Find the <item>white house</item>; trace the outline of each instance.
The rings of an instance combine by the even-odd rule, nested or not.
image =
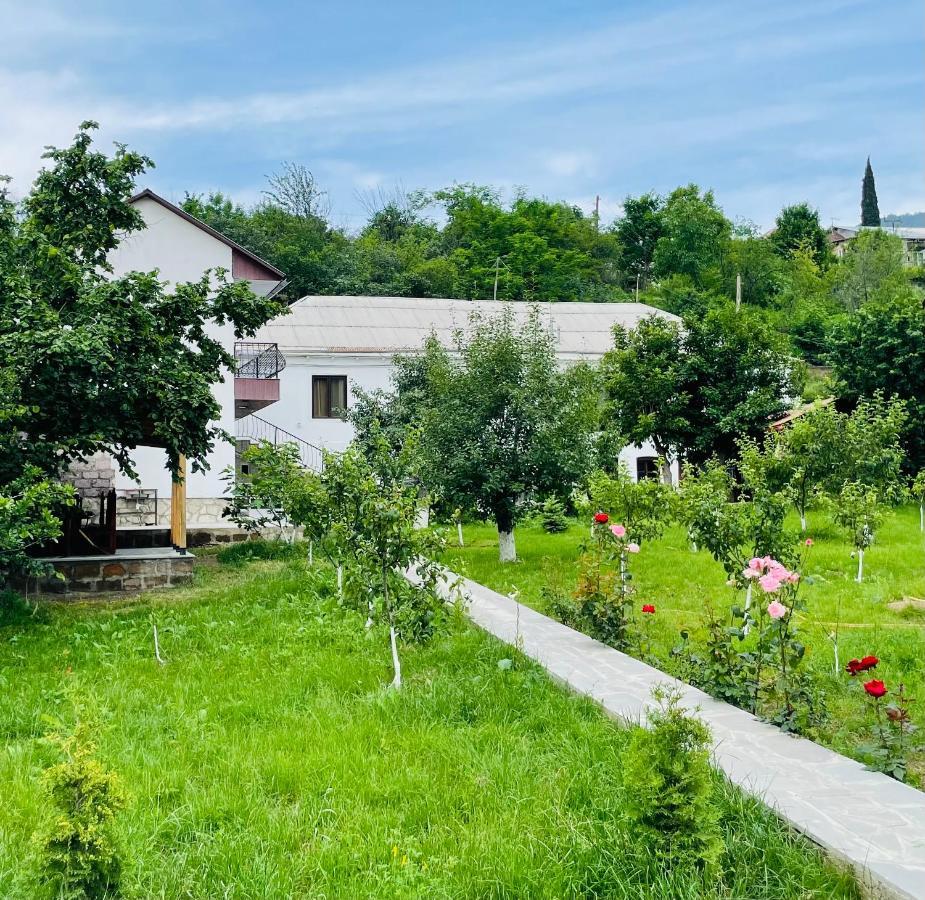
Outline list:
[[[257,295],[273,295],[285,285],[285,274],[225,236],[148,189],[129,200],[143,218],[146,227],[125,236],[108,258],[115,277],[134,271],[158,271],[161,280],[171,285],[200,280],[206,270],[221,268],[235,281],[247,281]],[[139,475],[137,482],[116,471],[111,460],[101,455],[89,461],[89,465],[72,473],[72,480],[90,496],[105,486],[106,478],[117,491],[120,525],[169,524],[172,484],[164,449],[155,447],[137,447],[131,454]],[[275,348],[263,348],[255,342],[235,342],[233,326],[210,324],[208,334],[220,341],[239,360],[235,372],[224,372],[224,381],[213,387],[222,412],[216,424],[233,435],[236,419],[267,406],[279,397],[279,383],[275,376]],[[222,471],[235,463],[235,445],[226,441],[218,441],[208,461],[211,467],[205,473],[188,473],[186,481],[186,516],[189,524],[213,524],[221,521],[223,489]]]
[[[908,227],[886,224],[882,226],[864,226],[858,227],[832,226],[826,234],[833,253],[837,258],[844,256],[852,240],[863,230],[878,229],[900,238],[903,243],[903,265],[907,267],[925,266],[925,227]]]
[[[507,306],[518,318],[528,315],[528,305],[499,302],[417,298],[333,296],[308,296],[291,305],[289,313],[270,322],[257,333],[258,341],[276,344],[287,362],[281,380],[280,400],[266,414],[239,419],[237,435],[242,441],[263,438],[282,441],[293,435],[301,439],[304,459],[311,466],[319,455],[311,446],[337,451],[345,449],[353,437],[353,427],[337,415],[336,409],[351,405],[358,387],[366,391],[389,388],[394,354],[419,352],[432,332],[445,346],[452,346],[454,331],[467,328],[472,313],[490,315]],[[592,303],[564,302],[537,304],[542,320],[548,324],[557,340],[559,358],[564,366],[579,361],[597,362],[612,345],[612,328],[617,324],[632,329],[642,318],[654,314],[675,320],[669,313],[639,303]],[[648,444],[641,448],[625,447],[619,456],[634,477],[653,474],[656,469],[656,450]],[[673,481],[678,481],[677,462],[673,466]]]

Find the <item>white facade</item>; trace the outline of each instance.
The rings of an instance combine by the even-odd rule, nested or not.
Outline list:
[[[489,314],[498,311],[503,304],[408,298],[306,297],[292,305],[289,313],[265,325],[256,336],[258,340],[278,343],[287,363],[281,375],[280,401],[267,409],[262,418],[317,447],[333,451],[345,450],[354,436],[353,426],[341,419],[313,417],[313,377],[346,376],[348,407],[354,402],[357,387],[366,392],[390,388],[394,354],[419,351],[432,331],[444,342],[451,340],[453,330],[467,326],[469,310]],[[638,320],[652,313],[672,318],[669,314],[641,304],[598,304],[564,303],[539,305],[543,317],[557,335],[563,366],[581,360],[595,363],[612,344],[612,328],[615,322],[631,328]],[[635,479],[639,458],[655,459],[657,453],[648,441],[642,448],[626,447],[618,453],[621,461]],[[672,463],[672,480],[678,482],[678,463]],[[529,307],[518,303],[517,312],[523,316]]]
[[[261,280],[251,277],[246,278],[257,293],[265,294],[278,288],[283,282],[282,275],[246,251],[149,191],[144,191],[131,201],[144,220],[144,229],[126,235],[108,258],[115,278],[133,271],[147,272],[157,269],[161,280],[172,286],[179,283],[200,281],[206,270],[220,268],[226,270],[228,279],[243,280],[234,273],[244,267],[250,276],[259,275]],[[235,465],[235,445],[218,439],[208,459],[209,470],[201,473],[189,471],[187,478],[187,498],[192,512],[191,521],[197,521],[196,507],[204,505],[201,501],[212,501],[210,509],[215,510],[215,500],[222,497],[226,485],[221,478],[223,470]],[[154,447],[137,447],[130,453],[138,474],[136,481],[117,471],[115,489],[157,489],[159,501],[170,499],[171,476],[167,466],[167,451]],[[224,371],[224,381],[214,385],[213,393],[221,409],[221,417],[213,423],[233,435],[235,431],[235,386],[233,372]],[[234,349],[235,338],[233,325],[211,323],[206,331],[230,352]],[[161,502],[163,520],[167,502]]]

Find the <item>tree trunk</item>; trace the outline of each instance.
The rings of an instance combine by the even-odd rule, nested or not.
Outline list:
[[[861,583],[863,578],[864,549],[858,549],[858,567],[856,579],[855,579],[857,583]]]
[[[920,531],[925,532],[925,504],[920,504]]]
[[[807,529],[807,521],[805,511],[801,509],[800,513],[801,531],[805,533]]]
[[[344,573],[342,565],[337,565],[337,585],[339,601],[342,603],[344,599]]]
[[[382,577],[383,579],[383,589],[384,605],[389,619],[390,629],[390,643],[394,673],[393,681],[391,683],[391,687],[398,689],[402,685],[400,660],[398,654],[396,633],[394,625],[394,615],[389,598],[388,583],[388,571],[387,567],[383,567]]]
[[[514,516],[513,512],[514,502],[505,500],[499,503],[495,509],[495,518],[499,539],[499,559],[503,563],[516,561],[516,552],[514,534]]]
[[[457,527],[458,543],[460,547],[464,546],[463,530],[461,522],[457,522]]]
[[[673,484],[671,461],[666,457],[663,458],[662,465],[662,477],[663,483],[669,485]]]
[[[753,585],[750,579],[746,591],[744,610],[747,614],[752,603]],[[751,629],[747,620],[746,620],[743,626],[743,634],[747,635]]]
[[[513,530],[502,531],[499,525],[498,535],[499,537],[499,558],[502,563],[512,562],[516,561],[516,551],[514,534]]]

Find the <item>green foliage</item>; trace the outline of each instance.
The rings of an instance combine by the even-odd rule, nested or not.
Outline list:
[[[568,529],[568,520],[564,503],[559,497],[551,496],[544,499],[538,508],[538,516],[544,530],[550,534],[560,533]]]
[[[580,364],[562,372],[558,367],[553,339],[534,308],[520,325],[508,309],[495,318],[472,318],[468,330],[458,335],[455,356],[431,339],[424,352],[427,385],[420,414],[425,483],[451,506],[493,518],[501,534],[510,534],[522,510],[522,500],[532,495],[567,497],[592,464],[592,434],[597,422],[596,373]]]
[[[788,395],[798,392],[800,375],[779,335],[769,328],[765,317],[754,311],[738,311],[729,305],[712,309],[703,316],[685,318],[682,326],[653,317],[643,320],[632,333],[615,328],[615,346],[602,360],[602,372],[607,398],[605,422],[610,429],[638,447],[648,438],[661,456],[701,463],[714,456],[731,461],[737,454],[737,442],[744,436],[761,437],[769,420],[785,411]]]
[[[247,475],[230,467],[222,476],[227,485],[228,502],[223,511],[224,516],[251,534],[259,533],[269,526],[275,527],[281,531],[287,523],[287,500],[301,476],[302,468],[298,447],[290,443],[276,446],[267,441],[260,441],[248,446],[241,455],[241,463],[248,467]]]
[[[847,532],[854,548],[863,551],[872,545],[877,528],[883,519],[884,511],[876,490],[857,482],[846,482],[834,502],[833,521]]]
[[[862,398],[873,398],[879,391],[887,399],[905,400],[908,419],[903,436],[906,472],[914,472],[925,467],[925,307],[919,294],[914,288],[907,286],[893,295],[874,298],[837,323],[832,333],[831,358],[836,392],[848,402],[856,403]]]
[[[862,182],[861,213],[861,227],[867,226],[880,227],[881,221],[878,202],[873,171],[868,157]]]
[[[817,266],[823,267],[830,261],[830,250],[825,231],[820,224],[818,211],[813,209],[805,202],[784,208],[777,218],[775,229],[771,237],[771,241],[780,254],[787,255],[800,251],[808,252]]]
[[[51,897],[77,900],[117,896],[121,874],[121,853],[113,833],[113,821],[125,804],[124,795],[118,778],[106,769],[96,757],[96,748],[86,723],[80,723],[71,735],[53,737],[63,756],[63,760],[45,771],[44,780],[56,816],[49,831],[35,834],[41,858],[41,884]]]
[[[710,764],[711,735],[706,725],[681,708],[681,695],[678,690],[659,686],[653,690],[653,697],[661,706],[648,712],[648,728],[635,728],[624,759],[623,778],[628,800],[627,816],[640,845],[654,852],[661,865],[694,866],[713,870],[724,848],[714,804]]]
[[[239,567],[255,560],[292,560],[305,558],[307,554],[305,542],[291,542],[279,540],[251,539],[230,544],[221,548],[217,554],[217,558],[222,564]]]
[[[656,539],[661,536],[666,526],[673,521],[677,513],[677,493],[671,486],[655,479],[643,479],[635,482],[623,466],[619,466],[613,475],[597,470],[587,479],[592,509],[607,511],[615,521],[624,525],[632,540],[640,542]]]
[[[110,452],[123,470],[131,474],[130,449],[138,445],[164,446],[174,469],[181,453],[189,458],[193,471],[202,470],[216,440],[226,436],[214,423],[221,416],[212,388],[235,363],[229,350],[207,333],[207,323],[230,324],[238,337],[247,336],[282,309],[278,301],[256,297],[243,282],[233,282],[222,272],[204,273],[200,281],[175,285],[169,293],[153,271],[112,278],[105,259],[122,237],[143,225],[139,213],[127,204],[135,180],[151,161],[120,146],[112,158],[91,149],[92,122],[85,122],[69,148],[48,150],[49,166],[41,171],[17,216],[5,195],[0,198],[0,340],[4,347],[3,368],[15,383],[15,394],[29,403],[11,411],[4,426],[16,440],[5,441],[0,461],[0,486],[20,478],[27,465],[37,465],[47,476],[55,476],[72,458],[98,451]]]
[[[843,308],[851,312],[858,310],[862,305],[875,298],[888,298],[908,288],[903,263],[903,242],[901,238],[879,229],[862,230],[851,241],[837,268],[833,292]]]
[[[641,290],[645,290],[650,280],[656,247],[663,233],[662,213],[663,201],[658,195],[647,193],[636,198],[626,197],[623,203],[623,216],[614,223],[612,230],[618,241],[620,266],[624,289],[633,290],[638,286]]]
[[[910,705],[913,701],[907,696],[904,685],[900,683],[891,702],[885,704],[882,697],[867,696],[867,701],[871,710],[873,723],[869,742],[861,743],[856,750],[867,760],[869,769],[883,773],[900,781],[905,781],[908,770],[908,755],[920,749],[921,743],[917,733],[917,727],[912,720]]]
[[[674,274],[688,276],[698,288],[705,286],[721,265],[727,244],[731,236],[731,224],[716,204],[712,191],[701,192],[696,184],[676,188],[667,198],[661,213],[662,233],[656,244],[653,261],[654,274],[659,278]]]

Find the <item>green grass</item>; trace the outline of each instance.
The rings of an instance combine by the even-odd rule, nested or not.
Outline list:
[[[925,539],[919,530],[918,507],[904,507],[890,514],[879,531],[875,545],[865,553],[865,581],[860,585],[855,582],[856,566],[845,539],[820,512],[810,513],[808,534],[814,541],[806,566],[815,583],[803,587],[809,610],[798,621],[808,647],[807,662],[829,694],[830,722],[822,739],[839,751],[851,753],[870,727],[859,683],[845,676],[834,677],[834,652],[828,636],[840,615],[839,655],[842,665],[850,658],[873,654],[882,659],[875,675],[893,687],[904,681],[911,697],[925,699],[925,613],[911,611],[900,613],[886,609],[889,602],[910,596],[925,599]],[[652,624],[654,648],[664,668],[671,668],[669,650],[679,642],[679,631],[687,628],[695,640],[703,635],[704,606],[711,603],[719,612],[732,606],[733,596],[721,567],[706,551],[691,552],[683,529],[674,526],[663,538],[643,545],[641,552],[630,559],[637,604],[654,603],[657,611]],[[565,534],[548,535],[538,526],[519,527],[516,532],[518,563],[502,565],[498,562],[496,530],[488,525],[470,525],[465,528],[466,547],[450,546],[446,564],[462,574],[503,593],[518,589],[520,601],[547,613],[543,590],[548,587],[569,594],[575,587],[580,546],[589,534],[587,525],[573,524]],[[920,755],[912,760],[911,781],[921,784],[924,763]],[[913,715],[925,725],[925,703],[913,705]],[[788,524],[798,529],[796,518]]]
[[[404,649],[407,683],[399,693],[385,688],[391,676],[386,637],[381,631],[364,632],[361,615],[337,608],[329,577],[307,572],[300,561],[260,561],[242,568],[210,567],[193,588],[150,594],[134,602],[57,604],[5,613],[0,629],[0,897],[35,897],[33,834],[53,816],[40,785],[40,772],[53,758],[42,737],[55,719],[70,725],[77,715],[94,720],[101,759],[121,777],[131,799],[117,824],[126,857],[125,892],[129,897],[502,898],[562,897],[755,898],[858,897],[855,885],[757,803],[716,779],[727,849],[721,877],[708,882],[657,867],[624,823],[621,760],[628,739],[593,704],[565,693],[533,665],[518,657],[510,670],[497,666],[514,652],[454,617],[447,632],[425,647]],[[152,659],[151,622],[158,622],[165,667]]]

